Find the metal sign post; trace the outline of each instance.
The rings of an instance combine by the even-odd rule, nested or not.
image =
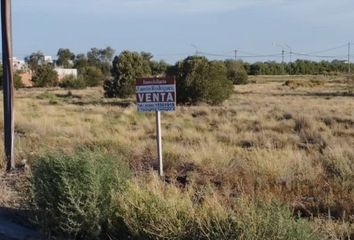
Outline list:
[[[162,148],[162,142],[161,125],[161,113],[160,111],[156,111],[156,128],[157,146],[157,151],[159,167],[159,175],[162,176],[164,175],[163,170],[163,165]]]
[[[1,9],[2,31],[2,42],[3,64],[3,98],[4,110],[4,144],[5,150],[6,170],[10,171],[15,168],[14,149],[14,116],[13,107],[14,99],[13,76],[12,53],[12,34],[11,11],[11,0],[1,0]]]
[[[156,112],[156,129],[157,151],[159,169],[158,170],[161,177],[164,175],[163,170],[162,142],[161,125],[161,111],[165,112],[168,111],[175,111],[176,105],[176,86],[174,77],[156,77],[152,78],[138,78],[136,82],[137,108],[139,112]]]

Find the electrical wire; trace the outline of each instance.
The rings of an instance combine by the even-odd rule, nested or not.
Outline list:
[[[315,54],[327,52],[343,48],[348,46],[347,42],[346,44],[344,44],[334,47],[323,50],[306,53],[309,54]]]

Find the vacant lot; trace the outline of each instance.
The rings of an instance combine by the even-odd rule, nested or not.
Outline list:
[[[211,186],[225,203],[232,198],[246,197],[253,200],[275,200],[287,204],[296,215],[310,220],[316,230],[326,234],[331,239],[341,238],[345,239],[353,236],[354,208],[354,101],[353,86],[342,77],[277,77],[273,79],[258,77],[250,79],[255,83],[235,87],[233,96],[221,106],[180,106],[175,113],[162,113],[163,151],[166,177],[166,181],[183,189],[189,186]],[[156,169],[155,114],[138,113],[133,100],[104,99],[102,88],[93,89],[69,91],[54,89],[22,89],[16,92],[16,158],[18,162],[27,159],[30,164],[40,155],[50,152],[61,151],[70,154],[81,148],[120,156],[128,163],[134,174],[134,183],[146,178],[150,170]],[[0,205],[5,206],[13,206],[18,200],[18,195],[11,185],[3,182],[0,191]],[[3,152],[1,139],[1,153]]]

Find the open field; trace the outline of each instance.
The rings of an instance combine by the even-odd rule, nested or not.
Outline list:
[[[298,78],[294,81],[307,82],[315,79],[318,84],[298,84],[285,86],[284,82],[293,78],[277,76],[273,79],[256,77],[253,84],[235,87],[233,97],[221,106],[180,106],[175,113],[162,113],[163,150],[166,180],[182,189],[191,186],[211,186],[219,196],[216,201],[227,202],[232,198],[246,197],[253,200],[277,200],[290,206],[294,214],[310,220],[315,229],[326,234],[329,239],[354,237],[354,98],[353,87],[341,77],[314,77]],[[70,154],[81,148],[120,156],[128,163],[134,174],[134,183],[151,178],[149,171],[156,168],[155,115],[138,113],[132,100],[104,99],[102,88],[69,91],[57,89],[22,89],[16,92],[16,158],[19,163],[26,158],[30,164],[36,161],[37,156],[50,152],[61,151]],[[1,206],[14,206],[13,200],[17,197],[11,186],[1,186],[0,202]],[[146,180],[147,187],[157,188],[155,183]],[[1,138],[0,147],[3,154]]]

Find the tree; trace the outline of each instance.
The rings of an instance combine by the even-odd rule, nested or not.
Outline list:
[[[232,81],[230,81],[227,77],[227,70],[223,62],[219,62],[215,61],[216,62],[211,62],[209,65],[209,80],[207,84],[208,85],[206,93],[203,100],[212,105],[220,104],[224,101],[230,97],[233,91],[233,86]]]
[[[35,87],[50,87],[57,86],[58,82],[58,75],[56,71],[54,70],[54,66],[47,64],[43,65],[39,65],[32,79],[33,82]]]
[[[68,49],[61,48],[58,50],[57,57],[58,57],[57,64],[64,67],[64,68],[68,68],[72,67],[74,59],[75,59],[75,54],[73,53]]]
[[[191,56],[182,61],[177,63],[174,67],[169,68],[168,73],[170,75],[174,75],[178,78],[176,83],[177,91],[177,101],[180,103],[195,104],[201,102],[205,102],[211,104],[220,104],[231,95],[233,87],[231,81],[227,79],[227,72],[226,68],[222,62],[212,61],[214,62],[209,62],[205,57]]]
[[[227,78],[235,84],[247,84],[248,82],[248,75],[244,67],[243,68],[243,63],[241,62],[230,60],[226,60],[225,63],[225,65],[227,69]]]
[[[98,65],[103,62],[111,62],[113,58],[115,50],[114,49],[110,47],[107,47],[103,49],[94,48],[90,48],[92,49],[87,53],[87,57],[90,64],[94,65]]]
[[[82,71],[80,70],[86,67],[89,66],[88,60],[85,54],[79,54],[75,57],[74,64],[74,68],[78,69],[79,73]]]
[[[138,52],[123,51],[120,55],[115,57],[113,61],[113,67],[112,72],[114,79],[112,80],[106,80],[104,84],[105,96],[108,97],[128,97],[135,93],[135,82],[137,77],[150,76],[151,72],[150,63],[147,57],[142,54],[136,53]]]
[[[165,75],[167,70],[169,66],[165,61],[161,60],[162,61],[150,61],[150,65],[151,71],[153,76],[164,75]]]
[[[111,65],[115,50],[111,47],[107,47],[103,49],[93,48],[87,53],[87,57],[88,63],[89,65],[97,67],[101,69],[102,73],[106,76],[110,75]]]
[[[82,76],[86,84],[86,86],[90,87],[94,87],[100,85],[98,84],[102,83],[105,77],[101,70],[98,68],[93,66],[89,66],[83,68],[80,73],[80,76]]]
[[[261,73],[261,64],[263,63],[258,62],[256,63],[255,63],[250,66],[250,70],[249,71],[250,75],[260,75]]]
[[[100,54],[100,49],[96,48],[91,48],[91,49],[87,54],[87,58],[90,65],[97,66],[99,65],[101,61]]]
[[[207,82],[209,78],[208,74],[209,64],[208,60],[204,57],[191,56],[187,58],[181,62],[177,63],[177,67],[175,68],[176,74],[172,74],[177,76],[176,88],[177,86],[177,101],[181,103],[195,103],[203,101],[203,95],[206,91]]]
[[[45,63],[45,57],[43,53],[39,51],[34,53],[33,53],[25,58],[25,61],[28,65],[30,69],[34,72],[36,72],[39,66]]]

